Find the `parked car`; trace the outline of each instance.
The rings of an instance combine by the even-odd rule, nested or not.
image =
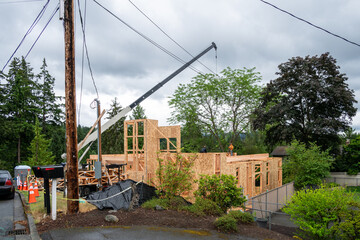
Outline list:
[[[7,196],[11,199],[13,199],[14,198],[15,190],[14,182],[11,175],[8,171],[4,170],[0,170],[0,196]]]

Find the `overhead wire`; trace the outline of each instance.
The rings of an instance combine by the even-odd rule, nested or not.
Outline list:
[[[157,24],[146,14],[136,5],[130,0],[128,0],[140,13],[144,16],[155,26],[166,36],[179,47],[189,55],[193,58],[195,57],[175,40],[170,36]],[[199,63],[204,67],[214,74],[216,73],[213,71],[199,60],[195,60]]]
[[[121,22],[126,26],[139,35],[152,44],[164,52],[178,61],[184,64],[186,63],[186,62],[159,44],[154,41],[150,38],[140,32],[123,20],[119,17],[113,13],[108,9],[95,0],[92,0],[111,15]],[[203,73],[192,66],[190,66],[188,67],[199,74],[203,75]]]
[[[83,34],[83,38],[85,49],[86,56],[90,73],[93,84],[97,95],[98,100],[99,99],[99,95],[95,80],[94,79],[93,72],[91,66],[88,50],[86,41],[86,37],[84,25],[80,8],[79,1],[79,0],[78,1],[78,6],[80,18],[82,32]]]
[[[2,69],[2,73],[6,67],[13,57],[17,51],[23,43],[25,39],[31,32],[40,20],[44,14],[45,11],[48,5],[50,0],[47,0],[47,1],[35,19],[23,37],[19,44],[14,51]]]
[[[47,27],[49,23],[50,23],[54,16],[58,11],[59,9],[59,5],[61,4],[58,4],[55,8],[51,16],[46,24],[38,36],[35,41],[32,45],[31,47],[27,53],[24,58],[26,59],[29,54],[32,50],[35,45],[44,31]]]
[[[289,15],[312,26],[325,32],[331,35],[341,39],[347,42],[356,46],[360,47],[360,44],[357,43],[349,40],[341,36],[323,28],[312,23],[291,13],[276,6],[266,1],[262,0],[259,0],[262,2],[272,7]]]
[[[80,96],[78,112],[78,122],[80,126],[80,120],[82,100],[83,83],[84,69],[84,58],[85,46],[85,42],[83,39],[82,50],[81,67],[81,77],[80,92]],[[85,32],[86,23],[87,1],[85,1],[84,18],[84,30]],[[78,0],[79,10],[81,13],[80,7],[80,3]]]

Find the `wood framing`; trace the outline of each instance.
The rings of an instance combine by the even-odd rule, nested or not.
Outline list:
[[[156,183],[156,172],[158,165],[157,159],[161,158],[165,160],[174,160],[177,154],[181,154],[183,158],[194,158],[194,178],[197,179],[203,174],[210,175],[230,174],[236,177],[238,186],[242,187],[246,196],[251,197],[282,185],[282,158],[269,157],[269,154],[238,155],[230,156],[226,153],[181,153],[181,137],[180,126],[158,126],[158,120],[142,119],[130,120],[124,122],[124,154],[107,154],[103,155],[102,162],[103,166],[110,164],[127,164],[125,173],[122,173],[122,178],[129,178],[138,181],[144,181],[148,183]],[[87,162],[90,164],[89,170],[93,170],[91,167],[92,163],[97,159],[97,155],[91,155]],[[115,173],[104,172],[108,179]],[[198,187],[194,182],[194,190]],[[117,179],[112,180],[112,182],[116,181]]]

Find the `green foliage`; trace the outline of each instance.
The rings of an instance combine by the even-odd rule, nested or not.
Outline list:
[[[350,175],[354,175],[358,174],[359,171],[360,173],[360,161],[359,163],[360,155],[360,136],[357,136],[356,138],[352,140],[349,144],[344,146],[342,156],[338,157],[334,167],[339,171],[345,171]]]
[[[157,193],[160,197],[170,199],[176,197],[174,196],[179,196],[188,191],[192,189],[193,175],[192,167],[196,157],[194,156],[186,158],[181,155],[177,153],[174,160],[171,159],[165,160],[158,157],[157,159],[159,164],[156,174],[158,180]]]
[[[256,154],[269,152],[268,151],[267,147],[265,144],[265,133],[264,133],[260,131],[248,131],[243,139],[239,141],[240,149],[236,152],[240,155]]]
[[[40,124],[47,139],[53,139],[49,148],[55,156],[57,162],[61,162],[61,155],[65,149],[65,129],[63,125],[64,116],[60,97],[55,96],[54,89],[54,79],[48,71],[45,58],[38,74],[34,74],[30,64],[26,62],[24,58],[14,58],[9,67],[8,74],[1,73],[0,76],[2,83],[0,86],[0,137],[2,141],[0,143],[0,161],[11,173],[15,165],[28,160],[31,154],[29,146],[34,136],[33,130],[36,117],[39,119]]]
[[[247,212],[237,211],[229,211],[228,216],[229,216],[237,220],[238,224],[239,222],[244,223],[250,223],[254,222],[254,219],[251,213]]]
[[[145,109],[140,105],[138,105],[133,109],[132,114],[130,117],[130,119],[134,120],[135,119],[145,119],[147,118],[145,114]]]
[[[297,191],[292,197],[290,202],[283,209],[284,212],[291,215],[292,221],[304,231],[307,238],[310,239],[335,239],[334,233],[338,230],[333,226],[339,226],[340,223],[349,219],[348,215],[351,204],[352,204],[353,198],[352,194],[347,192],[344,188],[340,187],[334,188],[325,188],[323,185],[321,188],[313,190],[311,189]]]
[[[313,143],[309,144],[309,148],[306,147],[304,143],[294,140],[291,144],[287,151],[289,157],[285,161],[283,166],[283,170],[284,182],[294,181],[294,185],[296,189],[300,189],[309,185],[317,185],[321,184],[323,179],[329,175],[331,166],[333,159],[329,154],[328,150],[322,151],[318,146]]]
[[[214,224],[217,229],[218,230],[225,233],[237,232],[238,231],[237,226],[237,220],[230,216],[226,215],[225,215],[221,217],[220,217],[215,220]]]
[[[244,196],[243,198],[242,188],[238,188],[236,185],[236,180],[234,176],[230,175],[225,175],[223,174],[219,176],[217,175],[207,176],[209,175],[202,175],[198,181],[199,185],[198,190],[195,191],[195,196],[199,198],[203,198],[212,200],[214,202],[221,208],[223,212],[226,212],[230,207],[235,206],[242,206],[246,200]]]
[[[118,121],[103,133],[102,134],[102,153],[105,154],[112,154],[116,153],[119,154],[124,153],[124,122],[126,118],[126,116],[125,116]],[[112,118],[120,112],[121,112],[123,108],[122,107],[118,101],[116,97],[115,98],[110,106],[110,110],[108,111],[108,115],[107,119],[111,119]]]
[[[360,203],[358,202],[350,202],[349,206],[348,207],[348,211],[343,212],[340,216],[343,221],[340,222],[336,224],[332,227],[332,233],[335,237],[336,239],[351,240],[360,239]]]
[[[211,215],[212,216],[221,216],[223,213],[222,209],[220,209],[220,208],[216,203],[209,199],[200,198],[196,198],[196,200],[194,204],[187,207],[184,209],[195,214],[199,216]]]
[[[261,104],[254,113],[255,116],[252,122],[254,129],[266,130],[266,141],[269,145],[273,146],[283,141],[290,143],[294,138],[307,144],[314,142],[324,150],[331,148],[332,153],[337,152],[340,141],[338,133],[347,130],[356,112],[354,91],[349,88],[346,82],[348,78],[338,70],[340,67],[336,65],[336,60],[327,53],[320,56],[293,57],[287,62],[279,65],[278,78],[268,83],[261,94]]]
[[[142,204],[141,207],[147,209],[155,209],[156,206],[160,206],[165,209],[168,209],[169,207],[169,200],[167,199],[154,198],[152,199],[147,201]]]
[[[204,138],[212,137],[216,144],[209,147],[214,151],[226,151],[228,142],[234,142],[239,138],[239,134],[249,128],[249,120],[250,114],[258,104],[260,88],[257,84],[261,79],[258,73],[254,69],[236,69],[226,68],[221,72],[220,76],[213,74],[198,75],[192,79],[191,83],[187,84],[180,84],[171,98],[169,102],[170,107],[173,108],[172,116],[170,120],[173,123],[182,123],[183,127],[183,142],[187,150],[194,151],[198,151],[204,145],[210,146],[208,142],[204,142]]]
[[[39,121],[36,117],[35,127],[34,125],[34,131],[35,135],[33,140],[32,140],[30,145],[29,150],[31,153],[31,157],[29,157],[28,161],[25,162],[25,164],[30,166],[43,165],[49,165],[54,163],[54,157],[52,153],[49,149],[51,141],[51,139],[47,140],[46,138],[45,140],[45,135],[41,133],[42,129],[39,125]]]

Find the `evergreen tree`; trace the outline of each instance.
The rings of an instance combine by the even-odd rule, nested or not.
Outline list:
[[[137,105],[133,110],[132,115],[130,117],[131,120],[140,119],[145,119],[147,118],[145,114],[145,110],[141,105]]]
[[[36,87],[37,87],[34,81],[34,75],[30,66],[23,57],[20,61],[18,58],[14,58],[10,65],[10,69],[6,79],[4,104],[3,109],[5,109],[9,133],[9,138],[16,137],[17,153],[17,159],[18,163],[27,158],[27,147],[33,137],[32,128],[35,117],[40,111],[36,103],[37,99],[35,95]],[[11,141],[13,145],[15,143]],[[26,147],[22,147],[23,144]]]
[[[102,153],[105,154],[115,154],[113,153],[119,154],[124,153],[124,122],[126,118],[126,116],[122,118],[108,129],[102,134]],[[108,115],[107,119],[111,119],[113,117],[123,109],[119,102],[118,102],[116,96],[115,98],[110,106],[110,110],[108,111]]]
[[[30,166],[41,165],[49,165],[54,163],[54,158],[55,158],[52,153],[49,149],[51,143],[51,139],[46,139],[45,135],[41,133],[42,129],[39,123],[39,121],[36,117],[36,120],[34,128],[34,133],[35,135],[30,145],[29,150],[31,153],[31,157],[29,157],[27,162],[25,163]]]

